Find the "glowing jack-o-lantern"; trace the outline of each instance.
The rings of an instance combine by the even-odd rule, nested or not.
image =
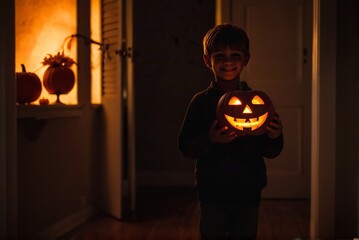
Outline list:
[[[217,105],[217,119],[220,126],[227,126],[229,131],[234,131],[238,136],[253,135],[260,135],[266,133],[266,127],[272,122],[275,111],[271,100],[263,91],[253,90],[248,91],[233,91],[225,93],[220,99]]]

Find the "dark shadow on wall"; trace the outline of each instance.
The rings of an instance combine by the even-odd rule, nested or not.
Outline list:
[[[202,59],[202,39],[207,30],[215,25],[215,0],[209,0],[167,0],[145,1],[134,0],[134,62],[136,117],[136,147],[137,175],[138,183],[155,184],[191,184],[193,180],[193,166],[194,162],[189,159],[183,159],[177,148],[177,137],[188,104],[194,93],[206,87],[213,76],[205,66]]]

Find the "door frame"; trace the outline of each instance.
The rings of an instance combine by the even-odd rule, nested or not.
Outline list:
[[[0,1],[0,20],[8,22],[1,31],[3,37],[0,40],[0,239],[17,239],[17,149],[16,100],[15,81],[10,81],[14,79],[15,67],[15,0]]]
[[[336,36],[336,0],[330,0],[323,1],[319,0],[313,0],[313,36],[312,71],[312,125],[311,148],[311,196],[310,235],[311,239],[316,239],[320,238],[329,239],[333,239],[335,235],[335,167],[336,145],[335,131],[336,125],[335,117],[336,89],[336,38],[327,36]],[[331,49],[331,51],[321,51],[321,49]]]
[[[313,23],[312,77],[311,81],[312,91],[312,98],[311,107],[312,111],[311,122],[312,133],[311,138],[311,170],[310,217],[310,239],[316,239],[321,238],[330,239],[334,238],[335,220],[335,152],[336,148],[335,133],[335,116],[336,64],[336,39],[332,37],[324,37],[336,35],[336,9],[335,0],[328,0],[324,1],[316,0],[311,0],[313,8]],[[230,22],[232,0],[216,0],[216,23],[226,22]],[[326,49],[331,49],[331,51],[320,51],[321,48]]]

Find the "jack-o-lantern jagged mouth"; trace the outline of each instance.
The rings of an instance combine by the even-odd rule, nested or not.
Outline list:
[[[239,130],[242,130],[243,132],[244,128],[252,129],[250,130],[253,131],[256,129],[257,129],[263,125],[267,119],[268,113],[267,113],[255,118],[235,118],[226,114],[223,115],[225,116],[227,121],[234,127]]]

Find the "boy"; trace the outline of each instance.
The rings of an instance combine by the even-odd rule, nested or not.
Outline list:
[[[216,108],[218,100],[225,92],[236,90],[250,90],[246,83],[240,80],[240,75],[250,58],[249,47],[249,40],[246,33],[240,28],[231,24],[222,24],[216,26],[208,31],[203,40],[204,54],[203,58],[206,65],[214,73],[214,79],[208,88],[198,93],[193,97],[189,106],[179,135],[178,142],[179,149],[185,157],[197,159],[196,166],[196,183],[200,204],[200,227],[201,239],[256,239],[258,220],[258,213],[261,196],[261,191],[266,185],[267,180],[264,158],[274,158],[282,151],[283,143],[282,125],[278,114],[276,114],[266,133],[259,136],[251,136],[237,137],[234,132],[227,132],[225,127],[218,127],[216,119]]]

